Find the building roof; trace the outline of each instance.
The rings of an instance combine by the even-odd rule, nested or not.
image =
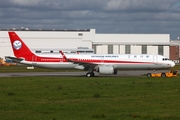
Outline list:
[[[22,28],[0,28],[0,31],[64,31],[77,32],[81,31],[84,32],[88,32],[91,30],[89,29],[36,29]]]

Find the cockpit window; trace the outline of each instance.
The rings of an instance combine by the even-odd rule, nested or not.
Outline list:
[[[168,58],[164,58],[161,60],[165,61],[170,60]]]

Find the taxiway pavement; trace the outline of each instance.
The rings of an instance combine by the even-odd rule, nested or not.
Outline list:
[[[85,76],[86,72],[86,71],[84,72],[29,72],[13,73],[0,73],[0,77],[15,77],[30,76]],[[118,71],[118,74],[116,75],[102,75],[98,73],[95,72],[95,76],[140,76],[148,74],[146,73],[151,73],[154,71],[150,70],[141,70],[131,71],[127,70],[129,71]],[[156,72],[166,72],[170,70],[168,70],[159,70]]]

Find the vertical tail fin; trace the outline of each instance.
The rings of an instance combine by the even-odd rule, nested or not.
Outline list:
[[[32,52],[20,38],[16,33],[12,31],[13,32],[8,32],[10,39],[13,51],[15,56],[19,58],[22,57],[20,58],[25,58],[27,60],[32,60],[33,55],[34,57],[34,53],[32,53]]]

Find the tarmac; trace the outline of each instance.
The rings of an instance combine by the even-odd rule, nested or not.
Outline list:
[[[82,76],[87,77],[85,76],[87,72],[85,71],[83,72],[29,72],[13,73],[0,73],[0,77],[16,77],[31,76],[68,76],[66,77],[73,76],[71,77],[76,76],[80,76],[78,77]],[[142,75],[146,76],[147,73],[152,73],[155,71],[151,70],[139,70],[131,71],[127,70],[129,71],[117,71],[119,72],[115,75],[103,75],[96,72],[95,71],[95,76],[109,76],[116,77],[114,76],[118,77],[117,76],[123,77],[130,76],[144,76]],[[166,72],[170,70],[158,70],[157,73],[160,72]]]

